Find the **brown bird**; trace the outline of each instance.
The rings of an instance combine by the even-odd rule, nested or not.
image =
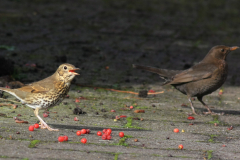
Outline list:
[[[208,112],[205,114],[212,113],[208,106],[203,102],[202,97],[213,92],[223,85],[226,79],[228,74],[228,66],[226,60],[227,55],[232,51],[236,50],[238,47],[237,46],[231,47],[220,45],[221,46],[216,46],[211,49],[202,61],[190,68],[186,70],[175,70],[159,69],[157,68],[138,65],[133,65],[134,68],[146,70],[155,73],[159,74],[161,78],[165,79],[164,85],[169,84],[173,86],[182,93],[188,96],[191,106],[193,114],[196,114],[190,97],[197,97],[200,102],[207,108]]]
[[[20,88],[15,89],[11,89],[5,88],[0,87],[0,90],[7,92],[12,95],[19,99],[22,103],[34,109],[35,109],[34,113],[36,117],[40,120],[41,124],[41,128],[43,129],[47,128],[50,131],[58,131],[58,129],[54,129],[48,126],[42,119],[38,114],[39,109],[46,109],[50,107],[52,107],[58,104],[64,99],[68,92],[71,84],[71,82],[75,76],[76,75],[80,75],[74,71],[79,70],[79,68],[75,68],[73,65],[69,64],[62,64],[53,75],[44,79],[40,81],[29,84],[26,85]]]

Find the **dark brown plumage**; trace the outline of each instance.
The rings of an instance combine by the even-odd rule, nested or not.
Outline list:
[[[228,66],[226,60],[227,55],[232,51],[238,48],[237,46],[231,47],[220,45],[221,46],[216,46],[211,49],[202,61],[190,68],[186,70],[174,70],[160,69],[152,67],[148,67],[139,65],[133,65],[134,68],[141,69],[156,73],[160,75],[160,77],[166,80],[163,85],[169,84],[173,86],[182,93],[187,95],[190,102],[193,113],[196,114],[190,97],[197,97],[200,102],[206,107],[208,111],[207,113],[212,113],[208,106],[203,102],[202,97],[213,92],[223,85],[226,79],[228,74]]]
[[[38,114],[39,109],[46,109],[50,107],[52,107],[58,104],[64,99],[68,92],[71,84],[71,82],[75,76],[75,75],[79,75],[79,74],[75,72],[79,68],[75,68],[73,65],[69,64],[62,64],[53,75],[44,79],[40,81],[29,84],[26,85],[20,88],[14,89],[4,88],[0,87],[0,90],[7,92],[11,94],[17,98],[24,104],[34,109],[35,109],[34,113],[36,117],[40,120],[41,124],[41,128],[43,129],[47,128],[50,131],[58,131],[58,129],[53,129],[48,126],[42,119]]]

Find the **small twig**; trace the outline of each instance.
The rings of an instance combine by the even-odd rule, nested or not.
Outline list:
[[[7,99],[1,98],[0,99],[0,100],[9,101],[15,103],[22,103],[17,101]]]
[[[0,106],[11,106],[15,107],[17,105],[12,104],[0,103]]]
[[[139,93],[138,92],[126,91],[119,90],[106,88],[97,87],[86,85],[87,86],[85,87],[89,87],[101,89],[112,91],[124,93],[126,93],[138,95]],[[156,94],[160,94],[165,92],[163,91],[159,92],[151,93],[148,92],[148,95],[151,95],[154,94],[152,95]],[[79,86],[85,86],[85,85],[76,84]]]

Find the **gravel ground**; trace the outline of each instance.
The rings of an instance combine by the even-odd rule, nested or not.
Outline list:
[[[185,69],[190,67],[201,60],[214,45],[240,46],[239,13],[240,2],[232,0],[226,1],[222,0],[214,1],[166,0],[158,1],[134,0],[130,1],[88,0],[75,1],[37,0],[2,0],[0,7],[0,67],[4,69],[0,72],[0,76],[10,76],[0,78],[0,84],[4,86],[6,81],[16,80],[24,83],[28,83],[42,79],[54,73],[58,66],[63,63],[70,63],[81,69],[80,76],[76,77],[68,97],[64,102],[50,110],[50,116],[43,119],[54,128],[59,128],[60,132],[51,132],[39,129],[32,132],[28,131],[28,126],[37,122],[32,109],[21,105],[16,109],[10,106],[0,106],[0,112],[6,116],[0,116],[0,159],[79,159],[83,157],[89,159],[223,159],[240,159],[239,144],[240,138],[238,134],[239,129],[239,93],[240,77],[238,73],[240,66],[239,61],[240,57],[239,50],[234,51],[228,56],[229,76],[223,87],[223,95],[219,95],[219,90],[205,97],[204,101],[210,106],[213,111],[222,115],[214,116],[201,114],[205,109],[197,100],[193,101],[196,111],[201,115],[195,116],[195,120],[190,121],[186,119],[191,112],[186,96],[169,86],[161,86],[161,81],[158,75],[138,70],[132,69],[132,63],[172,69]],[[165,91],[161,94],[150,95],[146,98],[140,98],[136,95],[111,91],[101,88],[110,88],[136,92],[153,89],[157,92]],[[110,127],[113,131],[112,139],[104,142],[95,132]],[[91,128],[91,134],[78,137],[75,132],[83,128]],[[58,143],[57,138],[61,135],[69,135],[69,142]],[[78,105],[86,114],[73,115],[73,110]],[[30,124],[18,124],[12,119],[16,116]],[[124,132],[127,137],[124,143],[118,136],[119,131]],[[114,122],[115,116],[126,115],[127,117]],[[81,144],[79,140],[84,137],[88,139],[87,144]],[[146,113],[133,113],[137,109],[143,109]],[[85,97],[78,103],[74,102],[77,97]],[[4,94],[5,98],[15,100],[11,95]],[[184,150],[178,149],[178,144],[183,144]],[[180,133],[173,133],[174,128],[180,129]],[[126,106],[134,106],[133,110],[126,109]],[[72,120],[77,116],[79,121]],[[117,112],[110,112],[113,108]],[[233,126],[232,130],[227,129]],[[138,142],[133,141],[138,138]]]

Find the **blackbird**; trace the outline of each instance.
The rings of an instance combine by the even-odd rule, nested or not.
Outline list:
[[[226,60],[227,55],[232,51],[233,51],[240,47],[235,46],[231,47],[221,45],[217,46],[214,46],[208,53],[201,62],[186,70],[175,70],[161,69],[152,67],[137,65],[133,64],[133,68],[145,70],[155,73],[159,74],[161,78],[166,81],[161,85],[168,85],[168,84],[173,86],[182,93],[188,96],[188,99],[190,102],[193,114],[197,114],[196,113],[191,100],[191,97],[195,97],[207,108],[208,112],[205,114],[212,114],[212,112],[208,106],[203,102],[202,97],[213,92],[223,85],[226,79],[228,74],[228,66]]]
[[[35,109],[34,113],[41,123],[41,129],[46,129],[46,128],[50,131],[59,131],[58,129],[54,129],[48,126],[38,114],[40,108],[41,109],[46,109],[54,106],[59,104],[66,96],[69,90],[71,83],[71,82],[75,76],[80,75],[74,71],[79,70],[79,68],[75,68],[73,65],[65,63],[65,64],[60,65],[54,74],[42,80],[28,84],[20,88],[14,89],[4,88],[0,87],[0,90],[7,92],[12,95],[16,97],[18,99],[24,104],[34,109]]]

